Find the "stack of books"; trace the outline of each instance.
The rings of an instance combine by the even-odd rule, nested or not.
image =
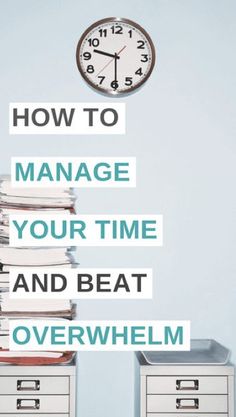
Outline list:
[[[66,364],[71,362],[75,356],[75,352],[61,351],[53,352],[55,351],[29,351],[25,352],[21,351],[14,352],[8,350],[9,340],[9,320],[6,318],[0,318],[0,338],[1,342],[0,353],[0,363],[6,363],[18,365],[32,365],[36,366],[41,365]],[[50,317],[47,318],[43,317],[38,317],[39,320],[43,319],[44,320],[50,319]]]
[[[75,253],[74,248],[55,248],[51,247],[47,248],[13,248],[5,245],[0,246],[0,291],[4,291],[9,289],[9,269],[12,267],[16,268],[19,267],[64,267],[70,268],[76,265],[74,254]]]
[[[9,215],[14,214],[24,214],[26,209],[33,214],[43,214],[48,213],[53,214],[53,212],[66,213],[75,213],[75,206],[76,198],[73,192],[73,189],[63,189],[59,188],[49,189],[45,189],[41,188],[37,189],[25,188],[11,188],[10,176],[0,176],[0,245],[5,247],[9,242]]]
[[[0,349],[4,349],[8,349],[9,341],[9,323],[7,319],[0,319]],[[0,351],[1,353],[1,350]]]
[[[39,355],[39,352],[23,352],[19,355],[17,352],[8,352],[9,332],[9,319],[27,318],[60,319],[67,319],[72,320],[76,314],[75,305],[69,300],[21,300],[10,298],[9,293],[9,271],[11,267],[21,267],[25,268],[36,267],[44,268],[53,267],[71,268],[77,265],[74,254],[74,249],[70,247],[59,247],[39,248],[27,247],[19,248],[9,247],[9,215],[14,214],[24,214],[27,209],[27,214],[63,213],[74,214],[76,199],[72,189],[61,189],[59,188],[51,189],[11,188],[10,176],[2,176],[0,179],[0,362],[19,363],[33,364],[58,363],[67,361],[71,355],[65,352],[60,354],[53,352],[44,352]]]
[[[9,298],[9,294],[6,292],[0,293],[0,304],[1,308],[0,313],[0,317],[4,317],[25,318],[45,317],[54,318],[64,318],[73,319],[75,312],[73,306],[70,300],[31,300],[27,300],[27,304],[24,299],[15,299]]]
[[[19,212],[25,209],[32,210],[41,210],[45,213],[45,210],[51,210],[62,211],[66,210],[70,212],[74,212],[76,198],[72,188],[53,188],[55,189],[47,188],[12,188],[11,183],[10,176],[0,176],[0,207],[3,211],[2,214],[9,214],[9,211],[16,210]]]

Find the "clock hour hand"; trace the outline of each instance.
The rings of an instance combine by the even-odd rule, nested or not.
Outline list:
[[[119,59],[120,59],[119,55],[118,57],[117,54],[111,54],[100,50],[94,49],[94,52],[99,54],[107,56],[112,58]]]

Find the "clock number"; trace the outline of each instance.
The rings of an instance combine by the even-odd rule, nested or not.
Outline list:
[[[122,26],[118,25],[114,26],[111,27],[112,33],[113,34],[123,34],[123,30]]]
[[[135,73],[137,75],[138,75],[142,76],[143,74],[141,66]]]
[[[146,49],[144,48],[145,42],[141,40],[140,40],[138,40],[137,43],[138,44],[137,49]]]
[[[133,84],[133,80],[132,77],[126,77],[125,80],[125,85],[127,86],[131,86]]]
[[[87,73],[94,73],[94,69],[93,65],[88,65],[87,68]]]
[[[88,39],[89,46],[98,47],[100,42],[99,43],[99,39],[97,38],[93,38],[95,39],[89,38],[91,39]]]
[[[90,60],[91,58],[91,54],[88,52],[84,52],[83,54],[84,60]]]
[[[140,55],[144,58],[141,59],[141,62],[147,62],[148,60],[148,55],[146,54],[142,54]]]
[[[119,86],[119,85],[117,81],[115,80],[111,82],[111,86],[115,91]]]
[[[103,82],[105,78],[105,76],[98,76],[98,77],[100,80],[99,84],[100,86]]]
[[[98,30],[100,37],[107,37],[107,29],[99,29],[99,32]]]
[[[129,33],[129,37],[132,38],[132,32],[133,34],[132,30],[129,30],[128,33]]]

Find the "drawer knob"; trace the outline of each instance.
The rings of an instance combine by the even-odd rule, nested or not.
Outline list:
[[[17,391],[39,391],[40,389],[40,380],[17,380]]]
[[[184,398],[177,398],[176,401],[176,409],[199,409],[199,399],[191,398],[188,399]]]
[[[40,400],[38,399],[17,399],[17,410],[39,410],[40,408]]]
[[[182,380],[178,379],[177,381],[176,379],[176,390],[189,390],[187,391],[194,390],[199,390],[199,381],[194,379],[195,380]]]

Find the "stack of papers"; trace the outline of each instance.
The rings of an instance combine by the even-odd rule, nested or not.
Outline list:
[[[26,210],[32,214],[52,214],[53,212],[62,213],[75,213],[75,206],[76,198],[72,188],[65,189],[61,188],[15,188],[11,187],[10,176],[0,176],[0,245],[3,246],[9,243],[9,215],[16,214],[24,214]]]
[[[0,363],[5,363],[21,365],[42,365],[63,364],[71,362],[75,356],[75,352],[45,351],[9,351],[9,320],[13,321],[15,319],[19,319],[18,314],[16,317],[10,318],[6,318],[0,317]],[[34,320],[50,320],[50,317],[42,317],[40,316],[36,318],[34,316]],[[58,320],[62,321],[63,320],[68,321],[65,319],[57,318],[53,318],[54,321]],[[31,318],[24,317],[24,321]]]
[[[11,267],[17,268],[18,267],[28,268],[33,267],[41,268],[48,267],[52,268],[54,267],[71,268],[77,265],[75,259],[75,252],[74,248],[64,247],[56,248],[52,247],[46,248],[12,248],[8,246],[2,247],[0,249],[0,293],[9,290],[9,271]]]
[[[73,314],[73,310],[71,302],[68,300],[27,300],[27,304],[24,299],[15,299],[9,298],[9,292],[3,292],[0,296],[0,316],[7,317],[33,317],[51,317],[72,318]]]
[[[57,209],[65,209],[73,211],[76,199],[72,189],[54,188],[15,188],[11,187],[11,181],[9,176],[0,176],[0,207],[4,213],[4,208],[11,209],[15,209],[19,210],[26,209],[50,209],[48,210]]]
[[[27,267],[51,267],[56,266],[71,267],[76,265],[74,257],[74,250],[68,247],[60,248],[9,248],[9,216],[15,214],[23,214],[27,211],[28,214],[43,214],[62,213],[71,214],[75,213],[75,208],[76,198],[73,189],[53,188],[15,188],[11,187],[10,176],[0,176],[0,291],[6,291],[9,287],[9,268],[18,266]]]
[[[74,263],[74,249],[65,247],[66,248],[55,248],[51,247],[47,248],[20,248],[2,247],[0,250],[0,268],[2,272],[8,272],[10,266],[33,266],[37,267],[44,266],[51,266],[70,265]]]
[[[9,325],[8,320],[4,319],[0,319],[0,350],[3,349],[7,349],[9,344]]]
[[[72,359],[73,353],[59,352],[31,352],[17,353],[8,351],[9,341],[9,319],[28,319],[32,318],[37,319],[67,319],[72,320],[76,313],[76,306],[72,304],[70,300],[24,300],[13,299],[9,297],[9,272],[11,267],[16,268],[21,267],[26,268],[35,267],[39,268],[50,267],[70,268],[77,264],[74,256],[75,250],[70,247],[36,247],[25,247],[19,248],[9,247],[9,215],[28,214],[37,215],[65,213],[69,215],[75,213],[75,207],[76,199],[73,189],[53,188],[12,188],[9,176],[0,176],[0,362],[7,362],[11,363],[33,365],[57,363],[64,363]]]
[[[32,366],[60,364],[66,364],[71,362],[75,356],[75,352],[63,352],[41,351],[34,352],[32,351],[25,352],[21,351],[14,352],[7,349],[0,349],[0,363],[19,365]]]
[[[1,272],[0,270],[0,292],[8,291],[9,289],[9,273],[5,272]]]
[[[3,207],[0,202],[0,234],[1,246],[3,246],[9,243],[9,216],[12,215],[24,215],[27,210],[28,214],[38,214],[38,216],[48,214],[52,214],[56,212],[58,214],[69,214],[73,213],[72,209],[59,207],[55,209],[50,208],[42,210],[42,207],[41,209],[37,209],[34,207],[29,207],[24,209],[10,208]]]

